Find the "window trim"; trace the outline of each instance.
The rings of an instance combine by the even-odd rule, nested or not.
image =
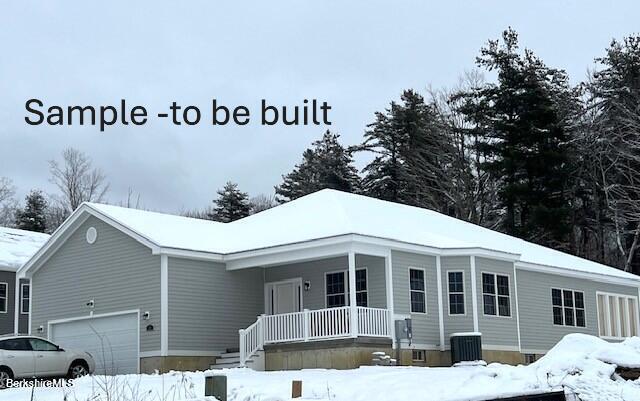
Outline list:
[[[325,309],[329,308],[327,305],[327,275],[332,274],[339,273],[343,273],[345,286],[344,284],[345,292],[344,291],[345,300],[345,306],[349,306],[350,304],[348,272],[348,269],[339,270],[324,271],[324,303]],[[357,267],[355,270],[356,272],[360,270],[365,270],[366,280],[366,290],[362,291],[357,291],[356,294],[359,292],[367,292],[367,308],[369,305],[369,280],[368,269],[365,265],[365,267]],[[331,295],[340,295],[338,293]]]
[[[605,298],[605,305],[607,308],[610,302],[609,297],[623,298],[627,300],[626,312],[627,324],[630,323],[630,315],[628,305],[628,300],[632,298],[635,302],[636,312],[636,335],[640,335],[640,309],[639,300],[637,296],[601,291],[596,291],[596,308],[598,324],[597,328],[598,330],[598,337],[610,340],[622,340],[628,338],[623,336],[607,336],[609,335],[600,336],[600,307],[598,301],[598,296],[602,294]],[[606,312],[606,318],[610,318],[608,309]],[[620,322],[617,322],[618,328],[621,332]],[[610,323],[609,319],[604,323]]]
[[[359,271],[364,270],[365,272],[365,279],[366,289],[364,290],[357,291],[357,281],[356,284],[356,306],[358,306],[357,303],[357,294],[360,293],[366,293],[367,305],[366,307],[369,307],[369,300],[370,302],[369,293],[369,281],[368,268],[366,267],[355,268],[356,273]],[[349,294],[348,282],[347,285],[347,294]],[[344,278],[347,279],[347,277]]]
[[[29,302],[29,310],[25,312],[24,309],[24,303],[25,301],[30,301],[31,298],[31,296],[30,283],[21,283],[20,286],[20,314],[24,315],[28,315],[30,312],[30,302]],[[26,287],[24,286],[29,287],[29,295],[26,299],[24,296],[24,292],[23,288]]]
[[[7,282],[0,282],[0,286],[4,285],[5,287],[5,298],[4,296],[5,304],[5,308],[4,310],[0,310],[0,314],[7,314],[8,312],[9,307],[8,303],[9,297],[9,287]],[[3,298],[1,297],[0,297],[1,300]]]
[[[512,293],[512,277],[508,274],[504,273],[500,273],[489,271],[480,271],[480,284],[481,290],[480,294],[482,298],[482,312],[484,317],[493,318],[512,319],[514,314],[513,308]],[[486,293],[487,295],[491,295],[495,296],[496,302],[495,306],[496,308],[496,315],[486,314],[484,306],[485,305],[484,296],[485,295],[482,278],[484,274],[492,275],[494,284],[495,293],[493,294]],[[508,281],[509,295],[508,294],[509,302],[509,316],[500,315],[499,308],[499,303],[498,301],[499,297],[506,297],[506,296],[498,294],[498,290],[497,279],[498,276],[502,276],[507,277]]]
[[[465,270],[446,270],[447,278],[447,296],[448,312],[448,316],[453,317],[463,317],[467,316],[466,293],[465,288],[466,284],[465,275]],[[451,314],[451,307],[450,296],[452,293],[450,291],[449,273],[462,273],[462,292],[454,292],[453,294],[462,294],[463,298],[463,303],[464,313],[460,314],[461,313]]]
[[[424,315],[428,315],[428,307],[427,292],[426,279],[427,275],[426,272],[426,268],[419,267],[409,266],[407,271],[408,273],[407,280],[408,278],[409,312],[411,314]],[[411,287],[411,273],[410,275],[411,270],[418,270],[423,272],[423,282],[424,290],[422,291],[424,295],[424,302],[425,312],[414,312],[412,308],[411,295],[412,291],[420,292],[417,290],[412,290]]]
[[[588,327],[586,300],[585,291],[581,290],[577,290],[569,288],[555,287],[550,287],[551,313],[551,317],[552,325],[556,327],[565,327],[577,329],[587,329]],[[565,325],[564,312],[565,307],[564,302],[564,291],[572,291],[573,295],[573,313],[574,325]],[[553,290],[555,289],[561,291],[561,300],[562,316],[563,324],[561,325],[555,323],[553,317]],[[584,308],[582,308],[584,311],[584,326],[578,326],[577,321],[576,310],[581,308],[576,308],[575,303],[575,295],[576,291],[582,293],[583,297]]]

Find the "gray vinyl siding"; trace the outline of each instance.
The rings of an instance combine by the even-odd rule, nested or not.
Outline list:
[[[440,344],[439,325],[436,258],[432,256],[393,251],[392,254],[393,276],[394,310],[394,314],[406,315],[410,315],[412,320],[413,338],[413,343],[425,345],[436,346]],[[410,298],[409,267],[425,269],[426,293],[426,314],[410,313]]]
[[[134,239],[96,218],[89,217],[44,264],[32,277],[32,334],[47,336],[47,321],[60,319],[89,316],[90,310],[86,304],[92,298],[95,302],[94,315],[129,310],[140,310],[141,314],[146,311],[150,312],[150,320],[140,320],[140,347],[142,352],[160,350],[160,256],[151,255],[151,250]],[[96,228],[98,234],[96,242],[90,245],[86,240],[86,230],[92,226]],[[152,331],[146,331],[147,324],[154,327]],[[39,325],[44,327],[44,332],[38,332]]]
[[[325,272],[348,271],[348,256],[344,256],[271,267],[265,268],[265,283],[274,282],[300,277],[303,282],[309,281],[310,287],[308,291],[303,291],[303,308],[308,309],[322,309],[326,307],[326,301]],[[356,259],[356,269],[367,267],[367,285],[368,307],[386,308],[386,296],[384,258],[357,254]]]
[[[18,330],[20,334],[28,334],[28,313],[21,313],[21,303],[18,308],[19,318],[18,327],[19,325],[19,330]],[[24,284],[29,284],[29,281],[25,279],[20,279],[20,286],[18,287],[18,291],[21,291],[21,285]],[[22,298],[20,293],[19,303],[20,302],[22,302]]]
[[[474,330],[473,317],[472,292],[471,279],[470,256],[448,256],[446,257],[441,257],[441,264],[443,301],[445,346],[449,348],[449,338],[452,333],[461,332],[470,332]],[[449,315],[448,294],[448,271],[463,271],[464,281],[465,315]]]
[[[7,283],[7,301],[6,299],[7,309],[6,313],[0,312],[0,335],[5,334],[10,334],[14,333],[15,300],[15,272],[5,271],[0,271],[0,283]]]
[[[514,347],[518,348],[517,313],[517,306],[515,300],[514,267],[513,262],[491,259],[480,257],[476,257],[476,269],[477,297],[479,327],[484,345],[493,345]],[[504,275],[509,277],[509,288],[511,312],[511,317],[501,317],[489,315],[485,316],[484,311],[482,287],[482,272]]]
[[[600,291],[634,296],[638,297],[638,288],[630,287],[540,272],[517,269],[518,300],[520,309],[521,344],[523,352],[534,351],[547,351],[557,343],[565,335],[571,333],[583,333],[598,336],[597,306],[596,292]],[[552,311],[551,288],[560,288],[584,291],[585,303],[586,327],[569,327],[554,325]]]
[[[264,313],[264,291],[263,272],[261,268],[232,271],[227,271],[225,264],[176,258],[168,258],[168,312],[169,316],[168,337],[170,351],[188,350],[207,351],[224,351],[229,348],[237,348],[239,344],[238,330],[243,329],[254,323],[259,315]]]

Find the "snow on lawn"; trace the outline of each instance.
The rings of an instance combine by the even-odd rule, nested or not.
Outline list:
[[[88,377],[76,381],[73,387],[65,389],[36,389],[34,399],[40,401],[64,401],[112,400],[117,401],[204,400],[204,377],[207,373],[224,374],[228,376],[229,401],[266,401],[291,400],[291,380],[303,380],[303,399],[344,401],[431,400],[482,400],[494,397],[546,391],[565,387],[568,392],[574,391],[582,401],[617,401],[640,400],[640,381],[627,381],[613,376],[617,364],[632,367],[640,367],[640,338],[633,338],[617,344],[611,344],[595,337],[579,334],[572,334],[567,336],[543,358],[528,366],[512,366],[494,363],[487,366],[469,366],[449,368],[391,367],[364,367],[353,370],[315,370],[264,372],[241,369],[190,373],[174,372],[163,375],[126,375],[103,379]],[[10,389],[0,392],[1,401],[26,401],[30,399],[30,389]],[[109,399],[105,395],[104,386],[111,387]]]

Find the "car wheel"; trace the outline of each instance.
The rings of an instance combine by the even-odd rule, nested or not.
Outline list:
[[[7,386],[7,381],[14,378],[13,377],[12,371],[6,368],[0,368],[0,389],[5,389]]]
[[[71,366],[68,373],[68,377],[71,379],[75,379],[89,374],[89,371],[87,366],[86,363],[82,362],[74,362]]]

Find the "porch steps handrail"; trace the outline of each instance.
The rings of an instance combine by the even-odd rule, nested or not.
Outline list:
[[[351,320],[352,307],[348,306],[311,310],[306,309],[300,312],[294,312],[272,315],[262,315],[258,317],[257,321],[245,329],[239,330],[240,350],[240,366],[246,366],[246,362],[267,344],[271,344],[291,342],[303,342],[362,336],[373,337],[391,337],[391,328],[392,320],[388,309],[364,307],[358,306],[354,308],[357,314],[356,327],[352,327]]]
[[[259,316],[257,320],[251,325],[245,329],[239,329],[239,340],[240,366],[242,367],[246,366],[246,362],[254,355],[264,347],[264,339],[263,335],[264,333],[262,325],[263,325],[262,316]]]

